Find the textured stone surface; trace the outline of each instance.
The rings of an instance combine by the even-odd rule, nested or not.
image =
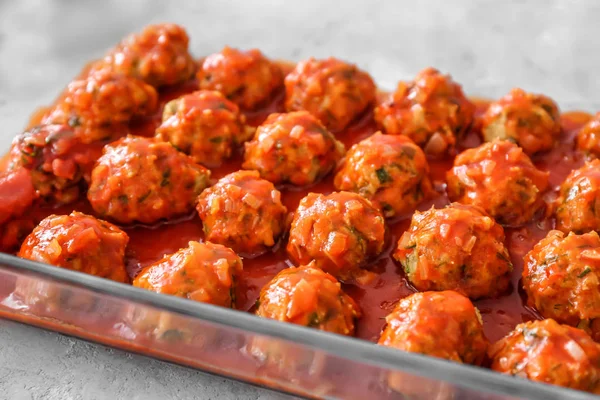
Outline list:
[[[563,109],[600,110],[600,81],[596,77],[600,62],[596,39],[600,33],[600,3],[593,0],[576,2],[539,0],[521,1],[456,1],[443,0],[418,2],[371,0],[324,1],[316,0],[286,1],[281,0],[227,1],[130,1],[0,0],[0,148],[5,149],[36,106],[49,103],[86,62],[101,55],[124,35],[149,23],[167,21],[183,24],[191,35],[193,54],[200,55],[218,50],[226,44],[243,48],[258,47],[271,57],[298,60],[309,56],[324,57],[332,55],[355,62],[372,73],[380,86],[392,88],[399,79],[408,79],[423,67],[431,65],[451,74],[472,95],[499,97],[515,86],[553,96]],[[191,398],[214,399],[271,399],[281,396],[244,385],[190,370],[5,321],[0,321],[0,399],[111,399],[115,398],[144,399]]]

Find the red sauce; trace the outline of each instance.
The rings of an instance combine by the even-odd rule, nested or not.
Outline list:
[[[377,278],[368,283],[344,283],[344,290],[354,298],[362,310],[363,316],[358,322],[356,336],[373,342],[377,340],[385,323],[384,318],[393,308],[399,299],[415,291],[406,281],[401,267],[392,259],[391,255],[399,238],[410,223],[410,215],[388,221],[389,238],[384,252],[366,268],[377,274]],[[514,267],[511,292],[499,298],[481,300],[474,302],[481,312],[487,337],[493,342],[511,331],[518,323],[540,317],[535,311],[525,306],[520,287],[520,281],[523,265],[523,257],[554,225],[553,219],[542,215],[525,227],[506,230],[507,243]],[[153,227],[140,226],[124,227],[130,238],[127,255],[128,271],[133,278],[145,266],[187,245],[189,240],[203,240],[202,224],[195,212],[188,216]],[[562,182],[569,172],[583,164],[583,156],[574,150],[574,137],[579,129],[592,117],[584,112],[566,112],[561,117],[563,134],[559,144],[552,151],[533,158],[538,167],[550,172],[550,182],[552,189],[547,195],[548,201],[553,198],[556,187]],[[245,311],[252,311],[260,290],[276,273],[292,264],[285,254],[285,239],[270,252],[252,259],[244,259],[244,270],[238,280],[236,308]],[[441,207],[449,203],[445,191],[445,174],[452,164],[452,156],[442,160],[430,159],[431,176],[438,193],[437,197],[419,206],[420,211],[434,206]],[[328,193],[334,191],[332,175],[310,187],[301,189],[286,187],[281,188],[283,202],[291,212],[295,210],[301,198],[311,191]],[[335,135],[348,147],[377,131],[371,113],[368,112],[345,131]],[[36,207],[28,215],[37,221],[52,213],[69,213],[74,209],[88,213],[92,213],[88,201],[84,199],[74,205],[56,208]],[[274,100],[263,109],[246,115],[249,123],[256,126],[270,113],[283,111],[283,93],[279,93]],[[138,135],[152,136],[161,119],[161,111],[151,118],[131,124],[131,132]],[[242,155],[240,150],[230,162],[223,166],[212,170],[212,177],[214,181],[227,174],[241,168]],[[172,99],[197,89],[197,83],[193,81],[179,87],[161,92],[161,105]],[[459,150],[479,145],[481,141],[475,127],[459,144]],[[478,115],[482,114],[488,104],[487,100],[475,99]],[[139,350],[122,342],[119,346]]]

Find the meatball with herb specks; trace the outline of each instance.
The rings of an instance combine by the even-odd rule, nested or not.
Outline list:
[[[582,233],[600,230],[600,160],[596,159],[588,163],[577,170],[573,170],[560,187],[559,191],[559,195],[555,202],[556,228],[566,233],[572,231],[578,233]]]
[[[521,148],[508,141],[496,141],[485,143],[476,148],[465,150],[456,157],[453,168],[447,172],[447,190],[450,200],[466,204],[470,204],[480,207],[501,224],[507,226],[520,226],[531,220],[538,209],[543,205],[542,194],[548,187],[548,172],[538,170]]]
[[[246,51],[225,47],[221,52],[210,55],[203,60],[196,76],[199,82],[199,89],[218,91],[245,110],[252,110],[265,103],[277,90],[283,86],[283,72],[279,66],[265,57],[259,50],[253,49]]]
[[[249,135],[244,125],[246,117],[240,113],[238,106],[224,97],[221,93],[214,91],[197,91],[173,100],[166,104],[163,113],[162,123],[157,130],[157,137],[162,140],[168,141],[179,150],[191,156],[195,161],[208,167],[218,166],[230,157],[234,146],[246,140]]]
[[[369,107],[375,100],[376,87],[369,74],[361,70],[355,65],[331,57],[324,60],[309,59],[298,63],[293,71],[285,77],[286,97],[285,104],[287,111],[307,111],[316,117],[329,129],[335,132],[343,130]]]
[[[208,184],[210,171],[199,165],[195,164],[191,158],[177,151],[171,144],[153,139],[133,136],[128,136],[104,147],[103,154],[94,167],[88,192],[88,200],[97,214],[124,224],[135,222],[150,224],[190,212],[193,208],[196,198]]]
[[[263,317],[296,324],[321,330],[346,335],[354,335],[355,321],[360,315],[360,310],[351,297],[344,293],[339,282],[331,275],[318,268],[313,264],[305,266],[287,268],[278,273],[269,283],[262,288],[257,305],[256,315]]]
[[[474,299],[485,297],[494,297],[506,292],[509,286],[512,267],[508,251],[504,244],[504,229],[480,209],[474,206],[454,203],[442,209],[431,209],[422,213],[417,211],[413,216],[410,228],[400,238],[394,257],[401,263],[410,283],[420,291],[433,290],[452,290]]]
[[[81,132],[81,140],[87,143],[112,137],[113,126],[126,123],[134,117],[150,115],[156,111],[158,106],[158,96],[155,89],[140,80],[104,71],[100,71],[90,75],[84,79],[74,81],[69,84],[65,92],[56,105],[46,115],[42,120],[42,124],[66,124],[73,128],[78,128],[77,132]]]
[[[24,168],[30,171],[31,179],[37,195],[47,201],[56,204],[67,204],[76,200],[84,189],[82,183],[89,180],[93,166],[102,153],[102,149],[106,141],[92,143],[88,144],[83,142],[73,129],[65,125],[41,125],[33,128],[15,137],[10,154],[10,169]]]
[[[129,35],[125,38],[100,61],[95,64],[92,70],[108,70],[113,72],[140,79],[155,87],[178,84],[191,79],[196,69],[196,64],[188,50],[189,38],[184,28],[177,24],[162,24],[148,25],[141,32]]]
[[[473,122],[475,107],[464,95],[461,86],[453,81],[449,75],[444,75],[434,68],[426,68],[418,73],[413,82],[400,82],[395,92],[375,108],[375,119],[378,124],[387,134],[407,136],[418,145],[424,148],[426,153],[434,155],[441,155],[454,147],[457,140],[469,129]]]
[[[521,89],[515,88],[508,94],[496,102],[490,104],[482,119],[482,132],[484,140],[490,142],[497,139],[508,140],[517,144],[529,155],[544,151],[550,150],[553,146],[561,132],[559,109],[555,102],[546,96],[527,93]]]
[[[336,189],[340,190],[356,192],[371,200],[373,204],[381,209],[386,217],[390,217],[412,212],[419,203],[433,194],[432,185],[429,176],[429,166],[425,155],[421,149],[405,136],[384,135],[379,132],[372,136],[352,146],[335,176],[334,183]]]
[[[232,250],[224,246],[208,242],[202,243],[191,241],[187,247],[167,256],[143,269],[137,276],[133,282],[134,286],[159,293],[181,297],[230,308],[235,308],[235,279],[242,269],[242,261]]]
[[[124,262],[125,249],[129,239],[127,234],[114,225],[79,212],[74,212],[69,215],[52,215],[44,219],[24,241],[18,254],[19,257],[89,274],[119,282],[129,282]]]
[[[329,173],[336,165],[345,152],[344,145],[336,139],[323,125],[320,121],[306,111],[301,111],[284,114],[271,114],[262,125],[257,128],[254,138],[245,145],[245,160],[242,168],[257,170],[263,178],[276,184],[289,183],[299,186],[310,185]]]
[[[298,264],[305,264],[314,260],[316,266],[342,280],[346,280],[359,277],[361,273],[361,267],[371,258],[380,254],[384,247],[386,229],[383,215],[369,200],[355,193],[347,192],[335,192],[328,195],[310,193],[302,199],[293,219],[287,247],[287,251],[291,258]]]
[[[386,325],[377,344],[400,350],[427,355],[465,364],[480,365],[484,359],[489,342],[484,334],[482,322],[479,312],[468,298],[454,291],[416,293],[402,299],[386,318]],[[438,384],[431,385],[431,382],[425,382],[411,375],[396,372],[388,375],[387,381],[390,388],[407,395],[411,394],[424,399],[452,398],[452,388]]]
[[[596,158],[600,157],[600,111],[585,125],[579,130],[576,139],[576,145],[578,150],[585,152],[588,157],[592,158]]]
[[[257,171],[238,171],[221,178],[215,185],[207,189],[198,197],[197,210],[203,225],[206,240],[230,247],[237,252],[247,255],[258,255],[275,245],[287,226],[287,209],[281,202],[281,194],[269,181],[262,179]]]
[[[562,232],[553,230],[543,239],[524,257],[523,286],[528,296],[528,305],[535,307],[545,318],[552,318],[559,322],[578,327],[585,330],[593,336],[596,340],[600,340],[600,238],[596,232],[592,232],[580,235],[573,233],[566,235]]]
[[[519,324],[514,330],[501,340],[490,346],[489,355],[492,360],[491,368],[495,371],[506,374],[544,383],[600,394],[600,344],[594,342],[586,333],[579,329],[560,324],[550,318],[542,321],[532,321]]]

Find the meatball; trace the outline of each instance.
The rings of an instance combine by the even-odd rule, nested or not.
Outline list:
[[[315,265],[339,279],[345,280],[359,277],[360,269],[369,259],[380,254],[384,247],[386,230],[384,218],[380,211],[368,200],[358,194],[349,192],[335,192],[328,195],[310,193],[302,199],[292,221],[287,251],[291,258],[298,264],[306,264],[314,259]]]
[[[305,266],[287,268],[278,273],[261,291],[257,306],[256,314],[261,317],[292,323],[325,331],[345,335],[354,335],[355,321],[360,315],[360,310],[351,297],[344,293],[339,282],[331,275],[318,268],[313,264]]]
[[[578,233],[582,233],[594,230],[600,230],[600,160],[596,159],[577,170],[572,171],[559,188],[559,195],[555,202],[556,228],[567,233],[571,231]]]
[[[417,211],[413,216],[410,227],[400,238],[394,258],[401,263],[408,279],[418,291],[437,290],[452,290],[474,299],[485,297],[495,297],[505,292],[509,288],[512,266],[508,251],[504,244],[505,237],[503,228],[476,206],[454,203],[442,209],[431,209],[422,213]]]
[[[319,119],[329,129],[333,131],[340,131],[346,127],[369,107],[375,100],[376,87],[369,74],[361,70],[355,65],[333,58],[322,60],[310,58],[297,64],[295,68],[285,79],[286,96],[285,105],[287,111],[295,111],[306,110]]]
[[[66,125],[41,125],[33,128],[17,136],[13,141],[10,156],[10,169],[24,168],[28,170],[37,196],[56,204],[65,204],[70,203],[77,199],[83,190],[82,186],[83,180],[89,180],[91,172],[95,162],[100,156],[105,142],[84,143],[72,128]]]
[[[553,230],[543,239],[524,257],[523,286],[528,296],[528,304],[536,308],[544,317],[584,329],[600,341],[600,238],[595,231],[580,235],[570,232],[567,236],[562,232]]]
[[[82,132],[81,139],[87,142],[106,139],[112,135],[111,125],[125,123],[134,117],[149,115],[155,112],[158,106],[158,95],[154,88],[137,79],[119,75],[105,71],[100,71],[80,80],[76,80],[69,84],[65,92],[56,105],[42,119],[42,124],[66,124]]]
[[[335,176],[334,183],[335,189],[356,192],[371,200],[373,204],[381,209],[386,217],[390,217],[412,212],[419,203],[433,194],[432,185],[429,176],[429,166],[425,155],[421,149],[405,136],[384,135],[379,132],[355,145],[350,150]]]
[[[139,79],[155,87],[178,84],[191,79],[196,69],[196,64],[188,50],[189,38],[184,28],[175,24],[158,24],[146,26],[140,33],[130,35],[124,39],[100,61],[94,65],[92,70],[107,70]]]
[[[276,184],[289,183],[299,186],[310,185],[333,170],[345,151],[344,145],[340,142],[323,126],[319,120],[307,112],[301,111],[284,114],[271,114],[263,124],[259,126],[252,141],[246,142],[244,168],[258,171],[262,177]]]
[[[36,197],[36,193],[33,184],[33,180],[30,171],[25,168],[16,168],[9,171],[0,172],[0,232],[4,231],[1,226],[12,218],[20,216],[26,212],[33,203]],[[0,250],[4,248],[1,243],[3,242],[2,238],[3,234],[0,233]]]
[[[230,157],[234,146],[246,140],[249,135],[244,125],[245,121],[244,115],[240,113],[237,105],[227,100],[221,93],[213,91],[198,91],[168,102],[164,108],[162,123],[157,130],[157,137],[163,140],[168,141],[179,150],[189,155],[198,163],[211,167],[217,166]]]
[[[387,99],[376,107],[374,115],[377,123],[387,134],[407,136],[424,149],[427,154],[439,155],[454,147],[457,139],[467,131],[473,123],[475,107],[464,95],[461,86],[453,81],[449,75],[444,75],[434,68],[426,68],[418,73],[413,82],[400,82],[395,92]]]
[[[481,207],[501,224],[508,226],[520,226],[531,220],[538,209],[543,205],[542,194],[548,187],[548,172],[538,170],[521,148],[508,141],[494,141],[460,153],[455,159],[453,168],[447,172],[447,190],[450,200]]]
[[[125,249],[129,239],[127,234],[112,224],[78,212],[73,212],[69,215],[52,215],[44,219],[24,241],[17,255],[22,258],[28,259],[113,280],[119,282],[129,282],[124,262]]]
[[[206,190],[198,197],[197,210],[203,225],[206,240],[230,247],[236,251],[248,255],[256,255],[265,251],[276,244],[286,227],[287,209],[281,202],[281,195],[271,182],[261,179],[257,171],[238,171],[221,178],[215,185]]]
[[[210,55],[203,60],[196,76],[199,82],[200,89],[220,91],[226,97],[244,109],[251,110],[265,103],[283,84],[283,72],[279,66],[265,57],[259,50],[253,49],[246,51],[225,47],[221,52]]]
[[[230,249],[221,245],[210,243],[189,242],[189,246],[165,257],[161,260],[148,266],[140,272],[133,282],[134,286],[160,293],[171,295],[230,308],[235,307],[235,279],[242,269],[242,260]]]
[[[600,344],[595,343],[586,333],[579,329],[560,324],[550,318],[542,321],[532,321],[519,324],[511,333],[490,347],[489,355],[492,360],[491,368],[496,371],[537,381],[600,394]]]
[[[490,142],[496,139],[508,140],[520,146],[526,154],[530,155],[551,149],[561,132],[559,109],[555,102],[546,96],[527,93],[521,89],[515,88],[507,95],[489,106],[482,119],[482,133],[484,140]]]
[[[454,291],[448,291],[434,292],[429,291],[410,295],[400,300],[396,307],[386,318],[386,326],[381,335],[378,344],[406,351],[429,355],[461,363],[480,365],[484,359],[488,343],[483,331],[482,321],[478,311],[468,298]]]
[[[576,138],[576,144],[578,149],[586,153],[589,157],[594,158],[600,157],[600,111],[584,126],[579,131]]]
[[[107,217],[124,224],[138,222],[149,224],[186,213],[192,210],[197,196],[208,186],[210,171],[194,163],[192,159],[177,150],[168,143],[162,142],[149,138],[128,136],[104,147],[103,156],[98,160],[93,170],[88,195],[88,199],[95,212],[103,217]]]

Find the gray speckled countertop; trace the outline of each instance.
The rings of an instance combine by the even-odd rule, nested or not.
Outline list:
[[[372,73],[381,87],[393,88],[398,79],[408,79],[423,67],[431,65],[454,76],[468,94],[498,98],[515,85],[554,97],[563,109],[600,110],[600,55],[598,48],[600,33],[600,1],[525,1],[379,1],[260,0],[248,1],[141,1],[0,0],[0,147],[5,149],[36,106],[49,103],[87,61],[100,56],[123,36],[152,22],[174,22],[184,25],[192,38],[191,49],[196,56],[216,51],[226,44],[243,48],[258,47],[270,57],[298,60],[310,56],[323,57],[332,55],[355,62]],[[188,399],[275,399],[283,396],[246,385],[7,321],[0,320],[0,399]]]

